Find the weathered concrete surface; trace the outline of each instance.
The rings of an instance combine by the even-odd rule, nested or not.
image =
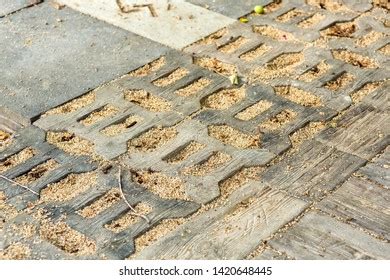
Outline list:
[[[0,3],[0,18],[7,15],[11,13],[13,13],[27,7],[41,3],[44,0],[2,0]]]
[[[234,22],[234,20],[219,14],[181,0],[164,1],[160,0],[152,0],[147,2],[152,5],[153,12],[147,7],[135,8],[140,9],[129,13],[122,12],[115,1],[107,0],[61,0],[61,2],[77,10],[125,29],[145,37],[176,49],[180,49]],[[122,1],[131,8],[134,5],[144,5],[146,1],[134,0]]]
[[[56,10],[48,4],[44,3],[0,20],[0,47],[2,55],[0,57],[0,92],[3,97],[0,102],[0,106],[5,106],[21,115],[28,120],[33,119],[49,109],[70,100],[103,83],[120,76],[161,55],[167,48],[136,35],[65,8],[61,10]]]

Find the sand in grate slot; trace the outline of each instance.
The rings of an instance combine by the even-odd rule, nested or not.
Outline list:
[[[332,54],[335,59],[341,60],[347,63],[363,68],[378,68],[378,66],[374,60],[356,53],[351,52],[346,50],[334,50],[333,49]]]
[[[14,243],[9,246],[3,250],[0,250],[0,260],[22,260],[27,259],[30,257],[31,253],[30,249],[26,245],[19,242],[18,243]]]
[[[113,188],[107,192],[91,204],[82,209],[77,212],[80,215],[85,218],[92,218],[96,216],[116,203],[122,199],[121,196],[119,189],[115,188]]]
[[[216,32],[211,34],[206,37],[195,43],[195,45],[207,45],[216,43],[217,39],[218,40],[227,34],[227,30],[228,29],[224,28],[220,30],[219,30]]]
[[[269,37],[275,40],[295,40],[294,36],[292,34],[282,30],[275,28],[271,26],[261,25],[256,25],[252,27],[254,33],[257,33],[263,36]]]
[[[222,110],[226,109],[232,106],[238,102],[244,99],[246,94],[246,91],[244,87],[240,87],[242,88],[235,88],[223,89],[216,92],[208,96],[203,100],[202,105],[205,107],[213,109]]]
[[[298,79],[306,82],[310,82],[320,77],[326,73],[330,68],[329,63],[328,65],[325,61],[321,61],[321,62],[307,71],[301,75],[300,75]]]
[[[276,19],[281,22],[287,22],[295,18],[295,17],[304,16],[306,13],[298,9],[295,9],[295,8],[277,17]]]
[[[182,171],[185,174],[189,174],[195,176],[203,176],[211,172],[220,167],[226,163],[231,160],[231,156],[225,153],[219,152],[214,152],[207,160],[203,162],[196,165],[184,168]]]
[[[239,58],[244,60],[247,61],[252,61],[257,58],[261,56],[265,53],[271,49],[272,48],[264,44],[262,44],[250,50],[242,54],[241,54]]]
[[[129,73],[129,76],[134,77],[143,77],[151,74],[151,73],[156,71],[163,67],[165,65],[166,61],[165,57],[161,57],[157,59],[135,70]]]
[[[107,136],[115,136],[123,133],[128,129],[134,126],[143,120],[141,117],[135,115],[127,117],[124,121],[123,121],[119,123],[111,125],[101,130],[101,133],[105,134]]]
[[[212,125],[208,127],[208,132],[210,136],[215,138],[226,144],[239,148],[243,149],[252,148],[258,148],[260,144],[260,135],[251,135],[243,133],[238,130],[226,125]]]
[[[302,21],[298,24],[299,27],[304,28],[310,28],[317,25],[318,24],[326,18],[325,15],[323,15],[319,13],[315,13],[315,14],[308,18]]]
[[[303,106],[312,107],[317,107],[322,106],[322,103],[320,98],[310,93],[298,88],[291,86],[278,86],[274,88],[277,94],[282,96],[291,101],[301,105]]]
[[[203,78],[197,79],[197,80],[182,88],[175,91],[175,95],[176,94],[180,96],[184,96],[186,97],[194,95],[205,88],[206,87],[211,83],[211,80],[201,77]]]
[[[0,231],[4,226],[4,224],[18,215],[18,210],[14,207],[6,203],[6,197],[4,193],[0,191]]]
[[[223,53],[232,53],[236,51],[241,47],[248,42],[248,39],[245,38],[240,36],[236,38],[222,46],[218,48],[219,51]]]
[[[388,44],[383,47],[378,50],[385,55],[390,56],[390,44]]]
[[[189,157],[202,149],[206,147],[206,145],[204,144],[193,141],[192,141],[183,148],[182,148],[176,153],[171,156],[167,159],[167,162],[172,163],[177,163],[185,160]]]
[[[93,103],[96,99],[96,93],[94,92],[90,92],[86,94],[69,102],[65,103],[65,104],[50,110],[46,112],[43,116],[49,115],[60,114],[64,114],[73,112],[85,107]]]
[[[348,11],[349,9],[343,4],[336,0],[306,0],[306,3],[310,5],[314,6],[318,8],[325,9],[331,12],[339,12]]]
[[[326,126],[324,122],[310,122],[309,124],[298,130],[289,136],[290,142],[291,140],[292,148],[287,152],[290,154],[295,151],[298,150],[299,146],[306,140],[311,139],[320,131],[326,128]]]
[[[194,60],[194,64],[207,69],[210,71],[226,76],[230,76],[238,72],[236,66],[226,63],[223,62],[215,58],[205,57],[195,57]]]
[[[118,111],[118,109],[111,105],[107,105],[102,108],[90,114],[85,118],[81,120],[80,119],[80,123],[86,126],[90,126],[96,123],[101,121],[106,118],[115,115]]]
[[[51,159],[37,166],[32,169],[27,173],[16,178],[15,181],[23,185],[27,185],[32,183],[44,176],[49,172],[59,167],[59,165],[55,160]]]
[[[372,82],[365,84],[365,85],[356,91],[351,94],[351,98],[354,104],[362,101],[365,97],[378,88],[384,83],[382,82]]]
[[[260,128],[267,130],[276,130],[288,123],[296,117],[297,113],[291,110],[286,109],[288,110],[284,110],[276,115],[270,119],[264,122],[260,125]]]
[[[327,36],[336,37],[352,37],[353,33],[356,31],[356,27],[355,23],[351,22],[346,22],[342,23],[336,23],[322,31],[321,30],[321,35],[325,37]]]
[[[248,107],[235,115],[235,118],[245,121],[251,120],[252,119],[269,109],[272,105],[272,102],[266,100],[262,100]]]
[[[329,81],[325,84],[325,88],[330,89],[328,90],[336,91],[343,88],[354,80],[354,76],[348,73],[344,73],[334,79]]]
[[[151,129],[137,137],[130,140],[128,144],[128,148],[129,152],[140,151],[145,152],[149,152],[154,150],[168,142],[177,135],[177,130],[173,127],[156,127]]]
[[[154,81],[153,84],[160,87],[165,87],[170,85],[183,78],[188,74],[188,70],[183,68],[179,68],[175,70],[168,75],[160,78]]]
[[[361,47],[366,47],[372,44],[385,36],[385,34],[380,32],[375,31],[371,31],[371,32],[361,37],[356,40],[356,44]]]
[[[0,162],[0,173],[6,172],[8,170],[14,167],[23,163],[37,154],[36,153],[33,148],[26,148],[21,151],[11,156]]]
[[[171,110],[171,106],[169,102],[162,98],[151,95],[150,93],[144,90],[133,89],[131,90],[126,90],[124,94],[124,97],[126,101],[132,102],[150,111],[157,112],[162,112]]]

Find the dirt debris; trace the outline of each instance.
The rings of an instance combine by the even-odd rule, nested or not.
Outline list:
[[[122,199],[121,196],[120,190],[116,188],[113,188],[100,197],[91,204],[82,209],[77,212],[80,215],[85,218],[92,218],[96,216],[116,203]]]
[[[240,36],[238,37],[233,39],[229,42],[219,47],[218,48],[219,51],[224,53],[228,53],[228,54],[232,53],[236,51],[241,47],[248,42],[248,39],[244,37]]]
[[[260,142],[260,135],[252,135],[246,134],[242,132],[227,125],[209,125],[208,128],[208,132],[210,136],[215,138],[228,145],[243,149],[252,148],[259,148]]]
[[[390,44],[388,44],[379,49],[379,51],[385,55],[390,56]]]
[[[81,120],[80,119],[80,123],[86,126],[90,126],[105,119],[118,113],[118,109],[113,106],[109,104],[107,105],[106,105],[102,108],[98,110],[93,112],[90,114],[85,118]]]
[[[248,107],[242,111],[235,115],[235,118],[245,121],[248,121],[254,118],[267,110],[271,107],[273,103],[269,101],[265,100],[262,100]]]
[[[0,131],[0,151],[2,151],[5,147],[9,145],[12,139],[12,138],[11,134],[5,131],[1,130]]]
[[[295,8],[277,17],[276,19],[281,22],[287,22],[291,20],[296,17],[304,16],[306,13],[298,9],[295,9]]]
[[[206,78],[202,77],[192,82],[188,85],[175,91],[175,92],[177,95],[187,97],[192,96],[196,94],[208,86],[212,81]]]
[[[263,36],[266,36],[278,41],[285,40],[292,41],[290,40],[295,40],[294,36],[291,34],[285,31],[280,30],[271,26],[265,25],[254,25],[252,28],[253,32],[256,33],[257,33]]]
[[[276,130],[293,120],[297,115],[297,113],[291,110],[287,109],[282,111],[270,119],[264,122],[260,125],[260,128],[271,131]]]
[[[265,53],[269,51],[272,48],[264,44],[260,44],[260,45],[242,54],[241,54],[239,58],[244,60],[247,61],[252,61],[257,58],[261,56]]]
[[[372,44],[385,36],[385,34],[380,32],[374,31],[372,31],[367,34],[361,37],[356,40],[356,44],[361,47],[366,47]]]
[[[31,184],[47,174],[49,172],[59,167],[59,165],[55,160],[51,159],[37,166],[32,169],[27,173],[16,178],[15,181],[20,184],[25,185]]]
[[[332,54],[335,59],[341,60],[345,62],[361,68],[378,68],[377,64],[374,60],[356,53],[349,51],[341,49],[342,50],[334,50],[333,49]]]
[[[194,60],[194,64],[207,69],[210,71],[226,76],[230,76],[238,72],[236,66],[226,63],[223,62],[215,58],[207,57],[195,57]]]
[[[187,167],[181,171],[185,174],[189,174],[195,176],[203,176],[207,174],[220,167],[226,163],[231,160],[231,156],[225,153],[220,152],[218,151],[219,152],[214,152],[208,159],[203,162],[200,163],[193,166]]]
[[[239,88],[233,88],[223,89],[216,92],[208,96],[203,100],[202,105],[208,108],[220,110],[224,110],[227,109],[245,98],[246,93],[246,89],[243,87]]]
[[[374,91],[382,85],[384,83],[381,81],[376,81],[378,82],[373,82],[367,83],[359,89],[351,94],[351,98],[353,102],[354,103],[358,103],[362,101],[365,97]]]
[[[355,23],[351,22],[345,22],[343,23],[336,23],[326,29],[322,31],[321,30],[321,35],[327,37],[325,36],[338,37],[352,37],[354,32],[356,31],[356,27]]]
[[[18,210],[14,207],[6,203],[6,197],[4,193],[5,192],[0,191],[0,230],[4,227],[5,223],[12,219],[18,215]]]
[[[195,141],[192,141],[185,146],[186,147],[180,148],[180,150],[178,152],[169,157],[168,156],[167,162],[172,163],[177,163],[181,162],[185,160],[202,149],[206,147],[206,145]]]
[[[150,111],[157,112],[163,112],[170,111],[171,109],[171,104],[167,101],[161,97],[157,97],[144,90],[136,89],[132,89],[130,90],[126,90],[124,94],[124,97],[126,101],[132,102]]]
[[[65,103],[65,104],[50,110],[46,112],[43,116],[61,114],[65,114],[69,113],[74,112],[91,104],[96,100],[96,92],[92,91],[78,98],[72,100],[72,101]]]
[[[315,13],[315,14],[304,20],[299,23],[298,24],[299,27],[304,28],[311,28],[315,26],[325,19],[325,15],[319,13]]]
[[[160,172],[146,171],[137,171],[132,174],[132,179],[146,188],[153,193],[164,199],[170,199],[189,200],[185,192],[185,188],[184,184],[180,178],[176,177],[171,177],[164,174]]]
[[[214,44],[221,38],[227,34],[227,29],[225,28],[222,29],[206,37],[195,43],[197,45],[205,45]]]
[[[306,3],[315,7],[327,10],[331,12],[341,12],[350,10],[340,1],[328,0],[306,0]]]
[[[54,223],[48,220],[43,220],[41,224],[40,231],[40,236],[59,248],[72,255],[80,256],[85,255],[89,255],[93,254],[96,250],[96,246],[95,242],[91,240],[84,235],[77,231],[71,228],[64,222]]]
[[[36,155],[37,154],[35,150],[31,148],[26,148],[0,162],[0,173],[3,173],[12,168],[25,162]]]
[[[104,135],[113,137],[123,133],[127,130],[143,120],[141,117],[134,115],[130,116],[128,116],[125,120],[119,123],[111,125],[107,127],[100,131],[104,134]]]
[[[152,151],[165,144],[175,137],[177,134],[177,130],[173,127],[163,127],[159,126],[151,129],[137,137],[130,140],[128,144],[128,148],[129,152],[138,151],[144,152],[148,152]]]
[[[183,68],[177,68],[177,69],[167,75],[160,78],[154,81],[153,80],[153,84],[159,87],[165,87],[170,85],[183,78],[189,73],[187,69]]]
[[[129,73],[129,76],[134,77],[142,77],[147,76],[154,72],[155,72],[160,69],[164,66],[166,62],[166,58],[163,56],[139,68]]]
[[[271,13],[279,9],[282,5],[282,1],[278,0],[276,0],[269,4],[264,7],[265,12],[268,14],[269,13]]]
[[[127,212],[118,218],[107,224],[104,227],[116,233],[118,233],[124,230],[137,222],[140,218],[140,217],[136,215],[135,216],[133,211],[127,211]],[[134,208],[137,214],[142,215],[146,215],[152,212],[152,208],[149,204],[141,202],[135,205]]]
[[[19,242],[18,243],[14,243],[10,245],[4,250],[0,250],[0,260],[22,260],[27,259],[29,258],[31,253],[30,248],[26,245]]]
[[[328,90],[336,91],[343,88],[354,80],[354,76],[351,74],[345,72],[343,73],[334,79],[333,79],[329,81],[325,84],[325,88],[330,89]]]
[[[322,103],[320,98],[308,92],[293,86],[278,86],[274,88],[276,93],[291,101],[306,107],[318,107],[322,106]]]
[[[60,202],[69,200],[73,198],[86,191],[97,184],[97,176],[96,172],[89,172],[87,173],[75,174],[71,174],[59,181],[55,183],[48,184],[40,193],[40,201],[45,202]]]
[[[330,68],[329,63],[328,65],[325,61],[321,61],[321,62],[307,71],[301,75],[300,75],[298,79],[306,82],[310,82],[320,77],[326,73]]]

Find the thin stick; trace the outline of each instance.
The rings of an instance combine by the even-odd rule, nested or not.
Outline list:
[[[1,178],[11,183],[21,187],[25,189],[38,196],[39,196],[39,193],[36,192],[28,187],[21,184],[4,176],[2,175],[0,175],[0,179]]]
[[[122,197],[125,202],[130,209],[133,213],[134,215],[143,218],[149,225],[150,223],[150,222],[149,218],[144,215],[140,214],[138,214],[135,208],[129,203],[124,194],[122,188],[121,171],[121,167],[119,167],[118,175],[118,179],[119,189]]]
[[[122,13],[129,13],[138,11],[140,10],[134,7],[133,8],[129,6],[122,3],[122,0],[116,0],[117,5]]]

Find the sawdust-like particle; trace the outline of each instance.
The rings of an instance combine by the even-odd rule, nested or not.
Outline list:
[[[14,243],[9,246],[4,250],[0,250],[0,260],[19,260],[28,259],[30,256],[30,252],[31,254],[29,247],[19,242],[18,243]]]
[[[71,199],[86,191],[92,187],[96,185],[97,177],[96,172],[88,172],[90,173],[75,174],[71,174],[66,177],[58,182],[49,184],[40,193],[40,200],[44,202],[61,201],[66,201]]]
[[[129,73],[129,76],[134,77],[143,77],[148,75],[158,70],[165,65],[166,61],[165,57],[161,57],[157,59],[135,70]]]
[[[237,189],[242,186],[250,180],[259,180],[260,178],[260,173],[264,172],[264,167],[260,166],[253,166],[249,167],[245,167],[240,170],[237,172],[232,176],[222,181],[219,185],[221,193],[221,198],[226,198],[230,195]]]
[[[385,36],[384,33],[379,32],[375,31],[372,31],[367,34],[361,37],[356,40],[356,44],[361,47],[366,47],[370,45],[375,42],[381,38]]]
[[[215,152],[206,160],[205,161],[193,166],[184,168],[183,171],[184,174],[189,174],[195,176],[203,176],[207,174],[220,167],[226,163],[231,160],[231,156],[225,153],[219,152]]]
[[[282,1],[278,0],[280,1],[274,1],[271,3],[265,6],[264,9],[267,14],[271,13],[279,9],[282,5]]]
[[[18,215],[18,210],[14,207],[6,203],[6,197],[4,193],[0,191],[0,228],[1,230],[4,226],[4,224]]]
[[[96,92],[92,91],[82,96],[60,106],[48,111],[44,114],[44,116],[48,115],[63,114],[74,112],[91,104],[95,101],[96,97]]]
[[[384,83],[382,82],[369,82],[359,89],[351,94],[351,98],[354,104],[362,101],[364,98],[365,97],[378,88]]]
[[[136,182],[142,185],[150,191],[155,194],[162,198],[167,199],[172,199],[189,200],[185,193],[184,185],[181,179],[177,177],[171,177],[164,174],[160,172],[146,171],[133,172],[132,179]]]
[[[37,154],[36,153],[33,148],[26,148],[21,151],[11,156],[0,162],[0,173],[3,173],[8,170],[14,167],[23,163]]]
[[[378,7],[383,8],[389,11],[390,9],[390,2],[386,0],[374,0],[371,2],[375,5],[374,6]]]
[[[203,78],[200,78],[186,86],[175,91],[176,94],[180,96],[184,96],[186,97],[191,96],[197,93],[202,90],[206,87],[211,83],[211,80],[201,77]]]
[[[12,228],[13,232],[14,232],[20,236],[21,236],[24,238],[31,238],[36,232],[36,226],[33,224],[31,224],[24,222],[20,224],[12,224]]]
[[[250,76],[252,81],[259,81],[257,80],[264,81],[269,80],[280,77],[285,77],[290,76],[293,72],[294,67],[300,64],[304,59],[304,55],[301,53],[287,53],[280,55],[269,62],[266,66],[262,68],[258,68],[253,70]]]
[[[328,65],[325,61],[321,61],[321,62],[307,71],[301,75],[300,75],[298,79],[306,82],[310,82],[318,78],[326,73],[330,68],[329,63]]]
[[[345,22],[341,23],[336,23],[322,31],[321,30],[321,35],[327,37],[325,36],[336,37],[352,37],[353,33],[356,31],[356,27],[355,23],[351,22]]]
[[[106,118],[115,115],[118,111],[118,109],[111,105],[107,105],[102,108],[90,114],[85,118],[81,120],[80,119],[80,123],[86,126],[89,126],[101,121]]]
[[[51,159],[37,166],[32,169],[27,173],[16,178],[15,181],[19,183],[19,184],[26,185],[30,184],[35,181],[44,176],[50,171],[56,169],[59,165],[55,160]]]
[[[136,151],[148,152],[154,150],[168,142],[177,135],[177,130],[173,127],[156,127],[151,129],[137,137],[130,140],[128,146],[129,152]]]
[[[235,88],[223,89],[216,92],[208,96],[203,100],[202,105],[208,108],[210,108],[220,110],[224,110],[232,106],[238,102],[245,98],[246,92],[245,87],[240,87],[242,88]]]
[[[153,82],[154,85],[161,87],[165,87],[172,84],[186,76],[188,74],[188,70],[184,68],[179,68],[177,69],[165,76],[158,79]]]
[[[297,113],[291,110],[287,110],[289,109],[285,110],[284,110],[276,115],[270,119],[264,122],[260,125],[260,128],[267,130],[274,130],[278,129],[286,124],[296,117]]]
[[[155,112],[163,112],[171,110],[171,106],[169,102],[162,98],[151,95],[150,93],[144,90],[133,89],[131,90],[126,90],[125,93],[124,97],[126,101],[132,102],[148,110]]]
[[[317,25],[318,24],[323,20],[325,19],[325,15],[323,15],[319,13],[315,13],[315,14],[308,18],[304,20],[299,23],[298,24],[299,27],[304,28],[310,28]]]
[[[285,31],[275,28],[271,26],[265,25],[257,25],[253,26],[253,32],[260,34],[260,35],[269,37],[275,40],[281,41],[282,40],[294,40],[294,36],[291,34]]]
[[[339,12],[348,11],[349,9],[343,4],[338,1],[330,0],[306,0],[306,3],[315,7],[327,10],[331,12]]]
[[[318,97],[310,93],[298,88],[291,86],[278,86],[274,88],[276,93],[288,99],[293,102],[294,102],[303,106],[312,107],[318,107],[322,105],[321,99]]]
[[[219,51],[223,53],[232,53],[239,49],[242,46],[248,42],[248,41],[249,40],[244,37],[240,36],[219,47],[218,48]]]
[[[116,203],[121,200],[121,194],[118,188],[113,188],[106,193],[91,204],[87,206],[81,210],[78,211],[78,214],[85,218],[92,218],[94,217],[105,210],[109,208]]]
[[[184,218],[179,218],[177,219],[168,219],[164,220],[156,226],[152,228],[143,234],[139,236],[135,239],[135,247],[136,251],[135,254],[139,253],[141,251],[146,247],[149,246],[154,243],[161,238],[171,232],[177,228],[187,220]],[[135,255],[134,255],[129,258],[131,259],[135,257]]]
[[[54,145],[60,149],[64,151],[73,155],[78,155],[78,156],[82,155],[91,156],[96,159],[100,157],[95,154],[95,153],[93,144],[87,140],[81,138],[72,133],[64,131],[58,132],[52,131],[48,131],[47,134],[46,139],[49,143]]]
[[[200,142],[191,141],[191,142],[186,145],[186,146],[182,148],[176,153],[171,156],[168,157],[167,162],[172,163],[177,163],[185,160],[192,155],[204,148],[205,148],[206,145],[204,144],[198,143]]]
[[[247,61],[252,61],[257,58],[261,56],[265,53],[271,49],[272,48],[264,44],[260,44],[260,45],[242,54],[241,54],[239,58],[244,60]]]
[[[388,44],[379,49],[379,51],[385,55],[390,56],[390,44]]]
[[[248,107],[242,111],[236,114],[235,117],[236,118],[244,121],[248,121],[254,118],[267,110],[272,106],[272,102],[266,100],[262,100]]]
[[[222,62],[215,58],[205,57],[195,57],[194,60],[194,64],[207,69],[213,72],[226,76],[230,76],[238,72],[236,66],[226,63]]]
[[[214,43],[225,35],[226,35],[227,31],[227,29],[225,28],[222,29],[216,32],[211,34],[206,37],[195,43],[197,45],[205,45],[214,44]]]
[[[11,134],[5,131],[1,130],[0,131],[0,151],[2,151],[5,147],[11,143]]]
[[[127,117],[125,120],[119,123],[111,125],[101,130],[101,133],[105,134],[107,136],[115,136],[123,133],[128,129],[132,127],[143,120],[141,117],[134,115]]]
[[[226,125],[209,125],[208,128],[208,132],[210,136],[215,138],[226,144],[239,148],[244,148],[242,149],[251,148],[258,148],[260,144],[260,135],[252,135],[246,134],[238,130]]]
[[[134,224],[140,219],[141,219],[138,215],[145,215],[149,214],[152,210],[151,206],[145,203],[142,202],[137,204],[134,208],[137,215],[135,215],[133,211],[128,211],[123,215],[108,224],[105,225],[105,228],[112,231],[116,233],[118,233],[124,230],[130,226]]]
[[[329,81],[325,84],[325,88],[330,89],[328,90],[336,91],[343,88],[354,80],[354,76],[351,74],[345,72],[343,73],[334,79],[333,79]]]
[[[84,235],[78,232],[71,228],[64,222],[53,223],[47,220],[43,220],[40,229],[40,236],[61,249],[70,254],[79,256],[84,255],[90,255],[96,251],[96,247],[95,243]]]
[[[277,17],[277,21],[283,22],[287,22],[293,19],[293,18],[305,15],[306,13],[298,9],[295,9],[295,8]]]
[[[324,129],[326,126],[324,122],[310,122],[309,124],[298,130],[289,136],[292,145],[292,149],[289,150],[290,153],[295,152],[304,141],[313,138],[315,134]]]
[[[352,51],[342,50],[334,50],[333,49],[332,54],[335,59],[341,60],[347,63],[363,68],[377,68],[378,66],[375,62],[374,60],[356,53],[350,52]]]

